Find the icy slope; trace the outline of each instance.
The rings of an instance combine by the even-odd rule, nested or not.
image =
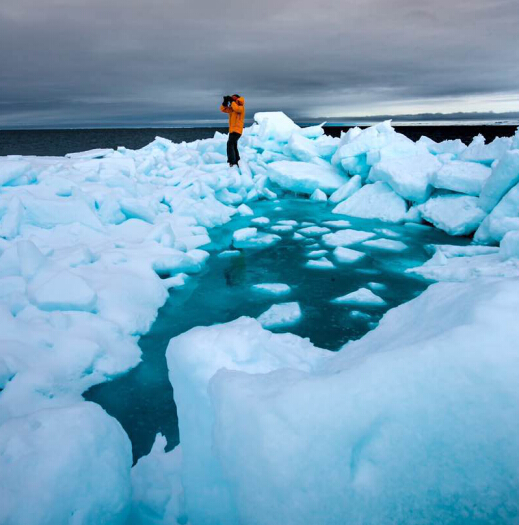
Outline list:
[[[171,340],[167,354],[170,374],[179,410],[183,459],[181,477],[185,492],[186,510],[191,523],[298,523],[494,523],[515,523],[519,512],[519,432],[516,422],[519,415],[519,364],[517,316],[519,309],[519,279],[495,281],[480,279],[461,284],[435,284],[416,299],[388,312],[377,328],[360,340],[348,344],[340,353],[324,355],[301,338],[271,335],[256,322],[244,318],[228,324],[193,330]]]

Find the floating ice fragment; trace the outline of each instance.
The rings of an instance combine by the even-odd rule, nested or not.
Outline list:
[[[273,234],[260,233],[255,236],[246,238],[243,240],[234,240],[233,244],[235,248],[263,248],[271,245],[281,240],[280,236]]]
[[[297,231],[301,234],[308,237],[319,236],[325,233],[331,232],[330,231],[330,229],[326,227],[316,226],[308,226]]]
[[[280,224],[278,224],[273,226],[269,229],[274,232],[290,232],[293,230],[293,226]]]
[[[388,251],[399,252],[403,251],[407,249],[407,245],[402,242],[388,239],[377,239],[375,240],[369,240],[362,243],[362,245],[372,248],[377,249]]]
[[[377,282],[368,282],[367,285],[370,289],[375,290],[384,290],[388,287],[387,286],[381,283]]]
[[[335,304],[363,304],[373,306],[382,306],[386,304],[384,300],[375,294],[370,290],[366,288],[361,288],[356,291],[337,298],[330,301]]]
[[[265,312],[258,317],[258,320],[264,328],[275,328],[294,324],[301,319],[302,313],[298,302],[291,302],[287,303],[282,303],[273,305]]]
[[[309,252],[307,255],[308,258],[320,258],[326,255],[329,252],[326,250],[316,250]]]
[[[248,206],[245,204],[241,204],[237,209],[238,213],[242,216],[253,216],[254,214],[253,210]]]
[[[225,250],[216,255],[220,258],[229,258],[238,256],[242,253],[238,250]]]
[[[327,201],[327,197],[325,193],[321,190],[318,187],[312,194],[310,197],[310,200],[320,202],[325,202]]]
[[[251,223],[256,224],[262,224],[262,225],[271,223],[270,222],[270,219],[266,217],[256,217],[258,218],[253,218],[251,221]]]
[[[336,232],[327,234],[322,237],[322,239],[326,245],[334,247],[341,246],[347,246],[362,242],[375,236],[375,234],[370,232],[356,230],[350,229],[340,230]]]
[[[325,226],[333,228],[350,228],[352,225],[350,221],[344,220],[327,220],[329,221],[324,221],[321,223]]]
[[[251,289],[254,291],[266,294],[275,295],[285,295],[291,292],[291,288],[289,285],[281,283],[263,283],[259,284],[251,285]]]
[[[249,239],[257,235],[258,232],[257,228],[251,227],[246,227],[248,228],[244,228],[236,230],[233,234],[233,240],[236,241],[243,241],[247,239]]]
[[[316,260],[312,260],[308,261],[305,265],[307,268],[318,269],[334,269],[335,267],[333,263],[326,258],[322,257]]]
[[[372,317],[368,314],[364,312],[357,310],[351,310],[349,313],[350,317],[354,318],[355,319],[360,319],[367,320],[371,318]]]
[[[335,248],[333,252],[334,256],[338,262],[345,263],[350,263],[355,262],[365,257],[366,255],[365,253],[355,250],[339,246],[339,247]]]
[[[396,238],[401,237],[401,234],[398,233],[392,230],[385,228],[375,228],[374,231],[375,232],[380,235],[385,236],[383,237]]]

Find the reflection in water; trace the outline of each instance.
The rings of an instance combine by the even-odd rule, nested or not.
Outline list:
[[[231,287],[235,286],[239,286],[245,282],[246,270],[246,258],[242,253],[240,256],[232,257],[230,261],[229,267],[224,270],[224,275],[226,282],[227,286]]]

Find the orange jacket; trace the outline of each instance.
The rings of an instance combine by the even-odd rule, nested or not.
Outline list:
[[[220,108],[221,111],[229,114],[229,134],[234,132],[242,134],[244,125],[245,113],[244,98],[240,97],[236,102],[232,102],[230,107],[226,107],[222,105]]]

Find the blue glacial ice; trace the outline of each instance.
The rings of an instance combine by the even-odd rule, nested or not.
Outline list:
[[[518,360],[516,327],[519,266],[519,134],[487,144],[481,135],[466,147],[458,141],[410,141],[385,122],[366,129],[353,128],[336,139],[325,136],[321,125],[303,129],[281,112],[258,114],[241,139],[241,168],[228,169],[225,161],[226,135],[179,145],[160,137],[141,150],[107,149],[76,153],[62,158],[0,157],[0,523],[67,523],[71,516],[81,524],[140,522],[239,523],[476,523],[516,523],[519,512]],[[165,452],[162,439],[132,473],[129,439],[113,417],[81,398],[85,391],[134,368],[142,360],[138,340],[150,331],[159,310],[174,294],[193,294],[211,260],[235,265],[226,278],[232,284],[243,272],[241,255],[211,258],[216,228],[226,228],[239,218],[241,233],[217,252],[254,250],[257,258],[277,246],[286,249],[285,237],[330,248],[346,247],[369,255],[345,266],[337,257],[307,261],[328,266],[327,272],[310,271],[328,292],[336,286],[331,279],[345,271],[350,281],[392,275],[395,281],[421,276],[437,282],[416,298],[370,320],[350,317],[348,307],[328,306],[346,316],[340,322],[376,323],[368,334],[332,355],[295,334],[273,334],[252,318],[262,313],[251,307],[248,318],[231,308],[233,317],[171,339],[168,360],[178,408],[182,452]],[[272,216],[284,217],[285,204],[294,193],[315,198],[307,203],[328,214],[334,208],[349,223],[322,224],[315,218],[297,218],[301,226],[335,229],[310,239],[299,233],[263,231],[261,203],[273,201]],[[413,235],[434,239],[438,230],[495,246],[495,251],[434,249],[429,263],[414,255]],[[363,220],[384,221],[410,249],[402,253],[386,252],[375,268],[370,266],[377,250],[361,244],[381,236]],[[293,329],[304,335],[305,321],[315,314],[310,306]],[[390,288],[375,290],[391,307]],[[354,289],[336,290],[335,298],[354,293]],[[323,325],[313,339],[330,335]],[[432,224],[435,229],[398,226]],[[305,257],[296,264],[303,272]]]

